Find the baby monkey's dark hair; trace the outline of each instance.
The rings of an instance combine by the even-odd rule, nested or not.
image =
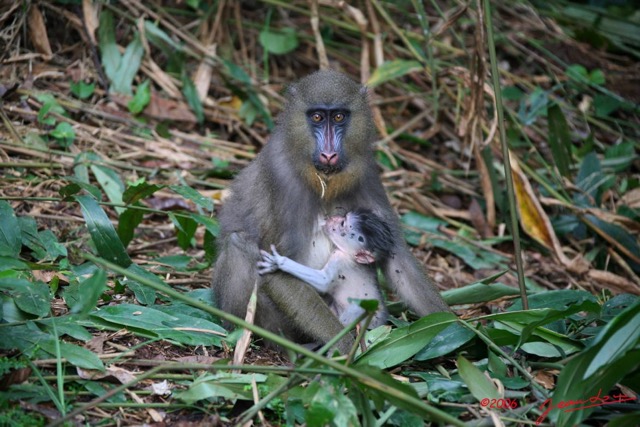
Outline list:
[[[390,227],[385,221],[368,209],[359,208],[351,213],[356,217],[358,226],[362,234],[366,237],[368,249],[374,254],[376,261],[380,261],[389,256],[393,245],[393,236]]]

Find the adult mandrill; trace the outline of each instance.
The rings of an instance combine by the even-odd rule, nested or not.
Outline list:
[[[337,208],[345,210],[368,209],[390,225],[393,241],[391,253],[382,266],[388,284],[409,307],[419,315],[449,310],[434,285],[426,276],[406,245],[395,213],[391,207],[379,178],[372,145],[376,135],[365,88],[338,72],[325,70],[311,74],[289,88],[286,105],[268,142],[254,161],[239,174],[230,187],[231,193],[219,214],[218,258],[214,267],[213,288],[219,308],[243,318],[253,286],[258,281],[257,324],[277,333],[281,333],[299,343],[319,342],[326,343],[344,327],[324,300],[312,287],[284,272],[259,276],[256,265],[261,258],[260,250],[275,245],[281,254],[311,268],[320,269],[326,264],[332,251],[331,243],[320,226],[326,216]],[[354,336],[347,336],[337,346],[343,353],[349,349]]]

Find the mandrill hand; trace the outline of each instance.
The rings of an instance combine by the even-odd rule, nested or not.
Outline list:
[[[286,257],[280,255],[276,250],[275,246],[271,245],[272,254],[266,251],[262,250],[260,251],[262,256],[262,261],[257,262],[258,272],[259,275],[263,275],[268,273],[272,273],[279,270],[282,266],[286,259]]]

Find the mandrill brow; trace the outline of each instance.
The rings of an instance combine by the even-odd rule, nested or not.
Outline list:
[[[405,243],[397,216],[390,204],[379,177],[372,144],[377,138],[365,88],[341,73],[325,70],[309,75],[288,88],[285,106],[267,143],[259,154],[235,179],[230,187],[230,194],[219,213],[220,231],[212,284],[217,304],[224,310],[243,318],[255,283],[259,286],[255,323],[300,343],[326,343],[342,330],[343,325],[332,309],[331,294],[319,294],[312,286],[281,270],[259,276],[257,264],[262,258],[260,250],[268,250],[273,244],[282,256],[311,269],[320,270],[326,265],[335,248],[321,226],[327,217],[338,209],[348,212],[364,209],[379,217],[389,228],[391,242],[388,254],[380,263],[388,285],[407,306],[420,316],[448,309],[435,286],[427,277]],[[337,344],[338,351],[347,352],[353,341],[353,335],[348,335]],[[343,286],[356,286],[360,284],[348,282]]]

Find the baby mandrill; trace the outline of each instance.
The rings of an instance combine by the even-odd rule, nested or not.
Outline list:
[[[368,328],[374,328],[386,323],[387,313],[377,280],[375,262],[384,260],[389,254],[394,241],[389,226],[371,211],[360,209],[341,216],[335,216],[328,218],[323,226],[323,231],[332,243],[334,247],[327,262],[322,269],[318,270],[305,266],[279,254],[274,245],[271,245],[272,254],[261,249],[262,260],[257,263],[258,273],[262,275],[280,270],[290,274],[307,283],[319,292],[330,297],[329,305],[343,325],[350,324],[365,311],[359,304],[359,300],[374,299],[379,301],[378,308]]]

